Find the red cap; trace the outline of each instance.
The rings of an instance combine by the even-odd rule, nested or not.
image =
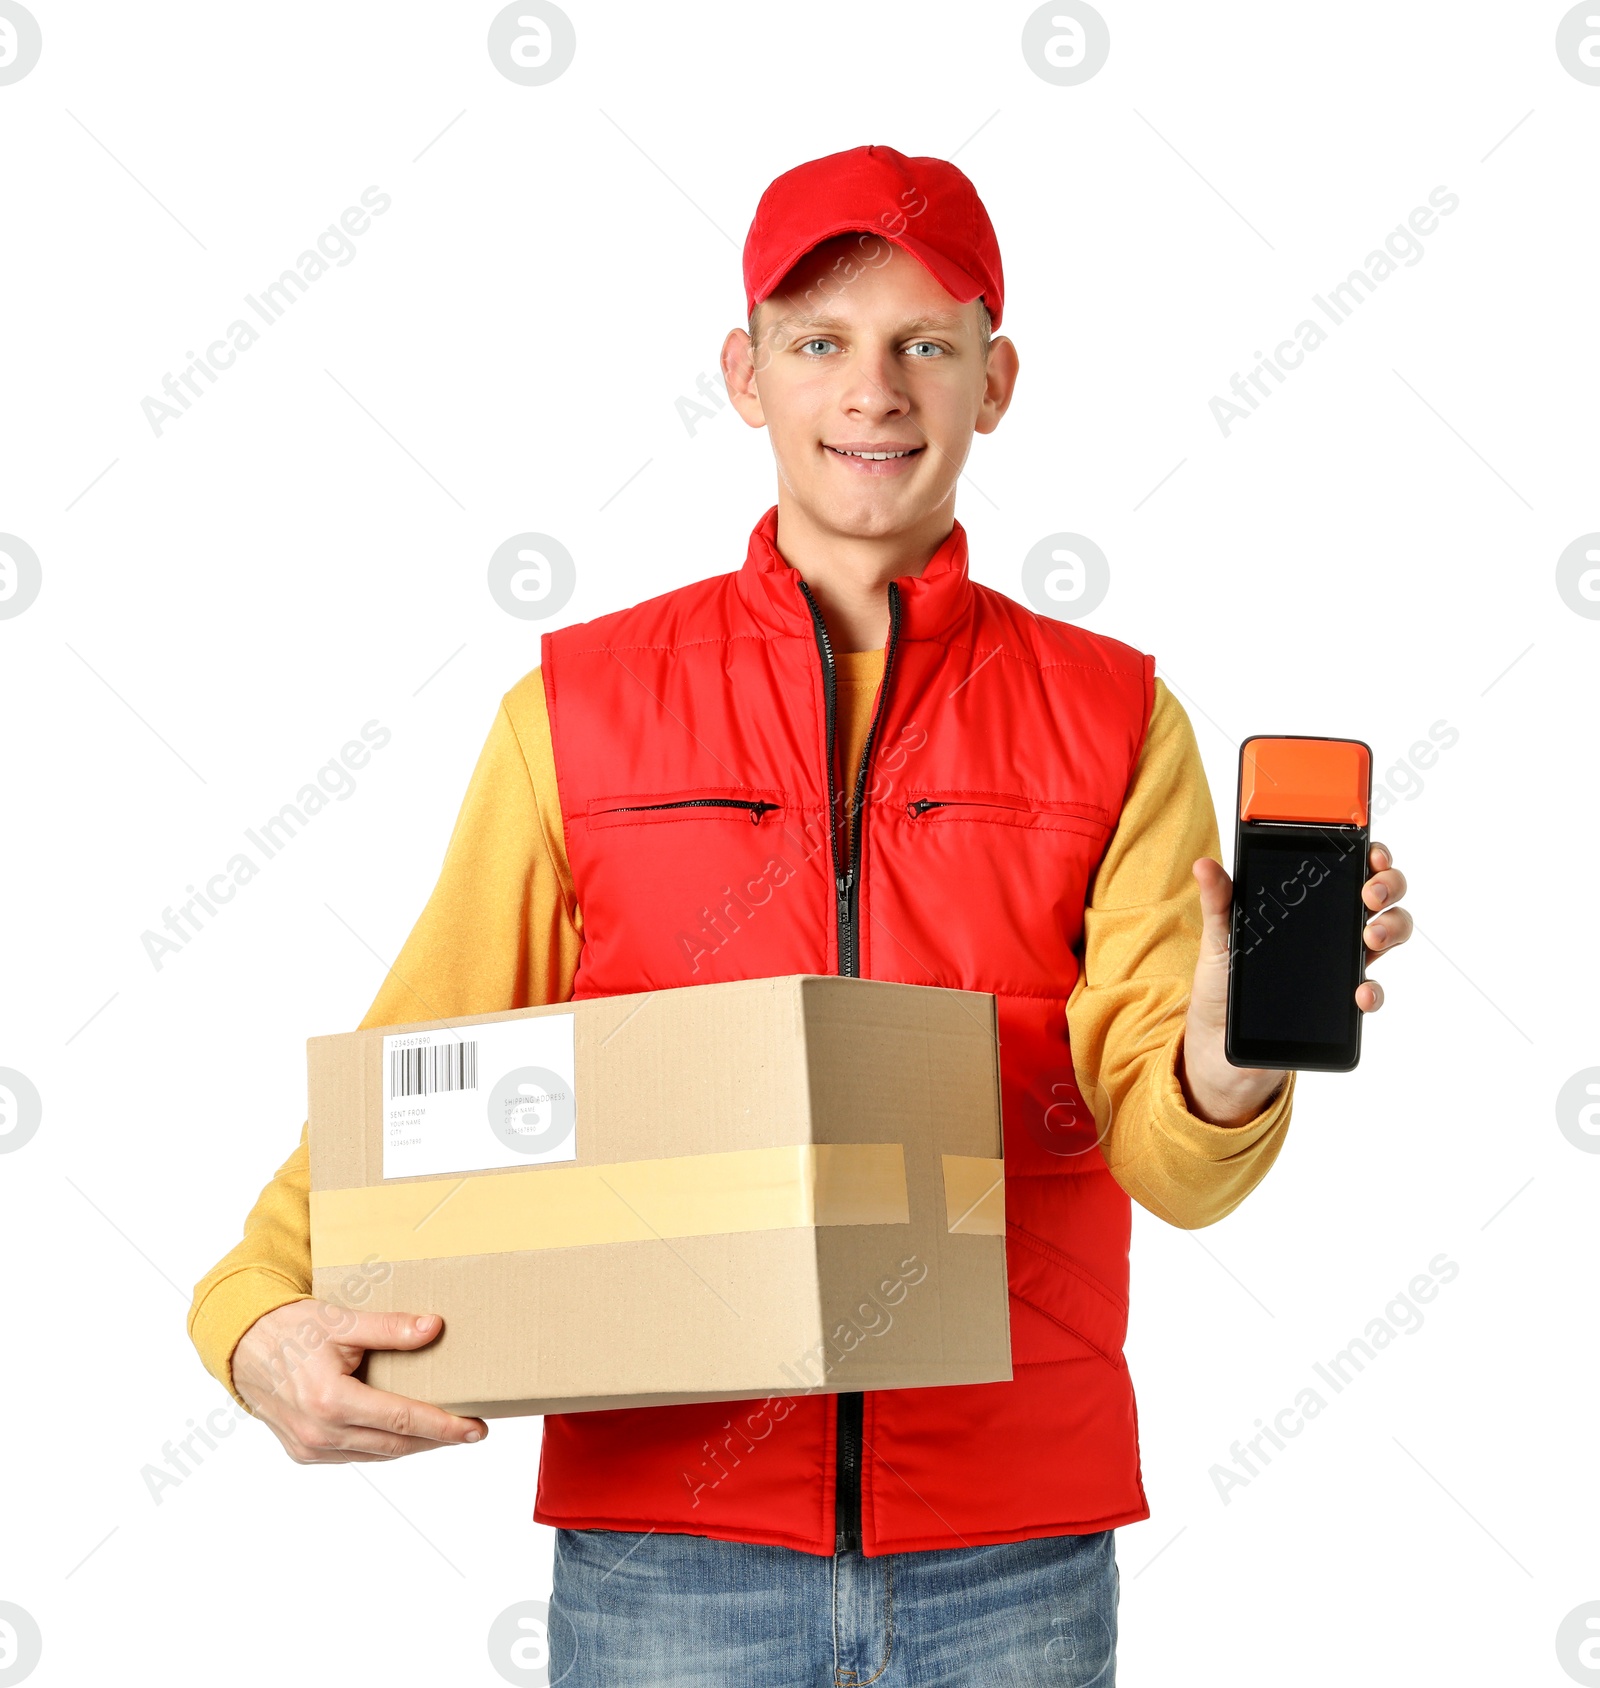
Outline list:
[[[950,295],[964,303],[982,296],[995,328],[1001,323],[1004,287],[999,247],[988,215],[970,179],[949,161],[925,157],[910,158],[887,146],[862,146],[804,163],[775,178],[761,197],[744,246],[743,265],[748,311],[775,291],[798,260],[823,241],[846,232],[869,231],[893,241],[917,259]]]

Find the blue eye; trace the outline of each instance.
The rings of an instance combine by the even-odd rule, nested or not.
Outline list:
[[[943,350],[934,343],[930,341],[913,342],[907,349],[912,351],[917,347],[929,347],[934,353],[938,353]]]
[[[827,348],[831,347],[831,342],[827,340],[818,338],[807,341],[803,343],[803,349],[809,351],[810,348],[820,346]]]

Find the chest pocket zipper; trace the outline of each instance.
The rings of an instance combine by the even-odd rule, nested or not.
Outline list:
[[[1102,835],[1111,829],[1111,818],[1099,805],[1066,803],[1044,800],[1034,803],[1022,798],[953,796],[945,798],[924,797],[908,800],[904,810],[910,819],[920,819],[930,811],[952,809],[990,811],[987,815],[971,817],[1003,821],[1015,816],[1016,824],[1042,830],[1061,830],[1096,836]]]
[[[997,808],[1016,813],[1028,813],[1019,805],[976,799],[943,799],[921,798],[906,802],[906,811],[909,817],[918,818],[931,809],[967,806]]]
[[[759,824],[765,813],[778,809],[781,805],[772,801],[726,798],[697,798],[651,803],[621,805],[593,810],[595,816],[637,812],[651,812],[672,809],[707,807],[735,809],[747,811],[751,824]]]

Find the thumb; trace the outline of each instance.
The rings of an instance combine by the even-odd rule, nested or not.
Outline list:
[[[1226,1007],[1233,881],[1220,864],[1209,858],[1198,858],[1191,869],[1199,883],[1202,929],[1193,994],[1207,1010]]]
[[[1231,876],[1212,858],[1198,858],[1193,865],[1193,872],[1199,882],[1204,935],[1211,938],[1220,937],[1224,951],[1231,921],[1233,890]]]
[[[344,1310],[346,1314],[337,1333],[337,1340],[346,1346],[363,1350],[381,1349],[386,1350],[417,1349],[436,1339],[442,1329],[442,1320],[436,1315],[416,1315],[408,1313]]]

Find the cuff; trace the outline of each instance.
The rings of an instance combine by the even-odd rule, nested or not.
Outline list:
[[[205,1366],[247,1413],[250,1409],[233,1384],[231,1359],[239,1341],[259,1318],[293,1301],[310,1298],[304,1288],[275,1272],[257,1267],[244,1267],[219,1280],[193,1308],[188,1323],[188,1332]]]
[[[1159,1131],[1195,1158],[1217,1163],[1248,1154],[1288,1123],[1297,1073],[1289,1070],[1279,1091],[1256,1117],[1235,1126],[1222,1126],[1201,1119],[1190,1111],[1176,1069],[1185,1036],[1182,1024],[1151,1068],[1152,1111]]]

